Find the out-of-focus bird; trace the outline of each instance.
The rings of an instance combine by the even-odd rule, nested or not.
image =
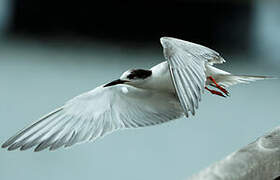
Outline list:
[[[255,80],[269,78],[265,76],[245,76],[233,75],[230,73],[216,68],[212,65],[225,62],[225,60],[215,51],[201,45],[178,39],[169,37],[162,37],[160,41],[163,47],[164,56],[166,60],[148,70],[142,69],[131,69],[123,73],[119,79],[98,87],[88,92],[82,94],[74,98],[67,102],[61,107],[48,114],[29,126],[19,132],[4,143],[2,147],[11,150],[19,149],[25,150],[36,146],[35,151],[39,151],[47,148],[54,150],[62,146],[68,147],[78,143],[89,141],[93,141],[100,137],[119,129],[134,128],[153,125],[179,118],[184,116],[189,118],[189,114],[195,115],[195,111],[198,107],[201,96],[205,89],[213,94],[225,97],[229,95],[225,87],[239,83],[245,83]],[[216,88],[216,90],[209,88],[210,86]]]

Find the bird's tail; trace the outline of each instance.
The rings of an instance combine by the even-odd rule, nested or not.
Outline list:
[[[220,80],[219,84],[224,86],[226,87],[234,85],[240,83],[247,83],[258,80],[269,79],[276,79],[275,77],[269,76],[259,76],[243,75],[235,75],[227,74],[225,75],[220,75],[219,80],[220,78]]]

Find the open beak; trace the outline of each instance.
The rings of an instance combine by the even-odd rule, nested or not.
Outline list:
[[[111,82],[103,86],[106,87],[107,87],[119,84],[124,84],[125,82],[129,82],[129,81],[118,79],[116,80]]]

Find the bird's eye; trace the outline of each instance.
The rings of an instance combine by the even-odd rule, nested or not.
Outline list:
[[[137,70],[133,70],[127,77],[129,79],[144,79],[150,76],[151,76],[152,72],[150,70],[136,69]]]
[[[126,77],[129,79],[136,79],[136,75],[134,74],[130,74]]]

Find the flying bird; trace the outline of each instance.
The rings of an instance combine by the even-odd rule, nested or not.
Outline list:
[[[2,147],[11,150],[19,149],[24,150],[35,147],[34,151],[40,151],[47,148],[54,150],[63,146],[68,147],[78,143],[93,141],[110,133],[116,130],[148,126],[162,123],[182,117],[189,117],[190,114],[194,115],[199,106],[204,89],[215,95],[225,97],[229,95],[228,91],[225,88],[232,85],[267,78],[266,76],[241,76],[232,74],[212,66],[226,62],[217,52],[204,46],[190,42],[170,37],[161,37],[160,41],[163,48],[163,53],[166,60],[150,69],[131,69],[123,73],[119,79],[100,86],[90,91],[75,97],[67,102],[61,107],[44,116],[29,126],[20,131],[5,142]]]

